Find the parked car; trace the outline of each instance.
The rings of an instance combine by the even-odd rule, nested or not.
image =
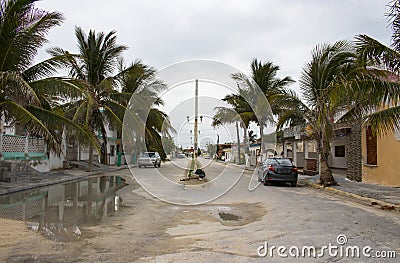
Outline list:
[[[160,167],[161,165],[161,158],[158,152],[146,152],[141,155],[140,155],[138,159],[137,164],[139,168],[149,166]]]
[[[210,159],[210,155],[208,154],[204,154],[203,158],[204,156],[204,159]]]
[[[258,170],[258,180],[266,185],[267,185],[271,182],[289,182],[294,188],[297,184],[298,176],[298,172],[296,166],[287,158],[268,158],[263,161],[261,165],[257,168]]]
[[[180,152],[177,156],[177,158],[185,158],[186,157],[185,154],[181,153]]]

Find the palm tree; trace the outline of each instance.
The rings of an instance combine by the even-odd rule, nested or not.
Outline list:
[[[251,121],[256,121],[257,119],[255,115],[253,110],[249,104],[244,98],[248,96],[245,95],[246,91],[242,88],[238,88],[238,94],[230,94],[225,96],[222,100],[226,102],[230,107],[215,107],[216,113],[213,119],[213,126],[219,126],[225,123],[230,123],[230,124],[238,122],[243,130],[244,150],[245,154],[248,152],[248,148],[246,144],[247,140],[247,129]],[[238,142],[238,149],[240,149],[239,140]]]
[[[34,65],[33,61],[38,49],[46,43],[46,34],[51,28],[60,24],[63,19],[62,13],[54,12],[47,12],[34,7],[36,0],[11,0],[1,1],[0,8],[0,111],[5,120],[25,127],[31,136],[43,137],[46,142],[48,149],[60,153],[61,134],[65,128],[72,128],[80,139],[84,136],[85,140],[94,142],[94,138],[89,135],[86,130],[65,118],[62,112],[55,110],[57,104],[52,95],[46,92],[51,81],[47,76],[55,72],[58,62],[50,59]],[[57,93],[63,97],[63,91],[55,84],[52,88],[53,94]]]
[[[286,76],[282,78],[277,77],[280,67],[268,61],[264,63],[256,59],[254,59],[251,64],[251,78],[263,92],[268,100],[273,96],[277,94],[282,94],[288,91],[288,87],[295,82],[290,76]],[[272,107],[273,114],[278,114],[280,109],[279,105],[275,105],[270,103],[271,109]],[[235,75],[236,80],[239,82],[243,79],[241,75]]]
[[[371,98],[375,98],[373,105],[366,104],[359,112],[367,112],[365,119],[370,124],[373,131],[378,134],[384,134],[393,133],[396,129],[400,131],[400,106],[399,102],[400,98],[398,85],[400,82],[399,73],[400,75],[400,5],[398,0],[394,0],[389,3],[390,10],[387,16],[389,19],[390,25],[393,31],[392,36],[392,47],[387,46],[367,35],[360,35],[356,36],[356,44],[357,52],[360,56],[364,67],[366,67],[382,80],[390,83],[379,89],[372,85],[367,91],[357,92],[362,96],[368,92]],[[385,107],[382,106],[384,102]]]
[[[253,130],[249,130],[251,131],[248,131],[248,136],[250,144],[251,143],[255,143],[257,140],[256,135]]]
[[[317,142],[318,152],[320,156],[321,178],[321,183],[326,186],[336,184],[329,167],[328,160],[330,152],[330,142],[333,136],[335,123],[354,121],[369,122],[377,130],[387,131],[388,125],[393,123],[393,119],[398,119],[398,115],[385,114],[389,121],[383,124],[379,118],[384,117],[381,115],[386,109],[378,112],[374,111],[385,101],[389,103],[398,102],[399,89],[392,83],[382,78],[382,72],[375,69],[367,68],[361,51],[361,56],[357,54],[354,44],[348,41],[339,41],[331,45],[318,45],[312,53],[312,59],[304,68],[300,81],[300,86],[305,103],[293,92],[287,94],[277,95],[272,98],[273,103],[281,105],[282,111],[279,117],[278,128],[282,127],[289,122],[300,123],[302,118],[307,125],[308,131]]]
[[[229,102],[227,103],[231,105],[231,107],[225,107],[221,106],[214,109],[216,112],[213,118],[212,126],[215,127],[221,126],[224,124],[231,124],[235,123],[236,125],[237,134],[238,156],[238,163],[241,164],[241,150],[239,132],[239,127],[238,123],[240,123],[241,128],[243,128],[244,132],[245,154],[246,152],[246,148],[247,128],[250,122],[249,115],[252,115],[254,113],[245,110],[237,105],[247,103],[240,96],[236,95],[227,95],[221,100]]]
[[[257,123],[260,129],[260,134],[261,138],[268,123],[272,124],[275,122],[272,118],[272,114],[279,114],[280,110],[280,106],[276,104],[270,103],[265,103],[265,98],[270,102],[272,97],[278,94],[286,94],[288,91],[287,87],[295,81],[291,77],[287,76],[281,79],[277,75],[280,68],[271,62],[262,63],[260,60],[254,59],[251,64],[251,73],[250,77],[242,73],[237,73],[232,75],[242,93],[242,98],[246,98],[242,104],[248,113],[248,120]],[[261,140],[260,151],[262,157],[264,150],[263,140]],[[260,89],[265,97],[264,97],[260,96],[259,91]]]
[[[346,77],[346,69],[355,67],[354,62],[355,56],[354,49],[350,42],[340,41],[330,45],[319,45],[313,50],[311,61],[307,63],[303,70],[300,80],[300,87],[305,103],[293,92],[286,94],[276,95],[272,98],[273,102],[281,105],[283,110],[279,117],[278,128],[283,126],[286,123],[294,119],[304,118],[308,126],[308,130],[312,132],[311,136],[317,141],[317,149],[320,156],[319,162],[321,170],[320,178],[322,185],[335,185],[336,182],[329,167],[328,160],[330,152],[330,142],[333,135],[333,120],[337,113],[342,110],[342,105],[338,105],[332,98],[332,93],[342,82]]]
[[[93,133],[99,132],[102,141],[101,162],[106,163],[107,136],[106,131],[107,126],[121,130],[122,124],[122,117],[126,108],[121,102],[114,99],[119,92],[116,88],[116,83],[113,74],[118,65],[118,61],[123,51],[127,50],[126,46],[117,44],[116,39],[116,32],[112,31],[107,34],[101,32],[97,34],[94,30],[90,30],[87,36],[80,27],[75,27],[75,34],[78,43],[79,53],[73,54],[60,48],[54,48],[48,51],[61,65],[69,70],[70,79],[65,79],[61,80],[65,86],[75,90],[77,96],[67,103],[63,105],[67,115],[74,121],[84,126]],[[92,170],[94,144],[89,145],[89,170]]]
[[[147,149],[151,151],[158,151],[163,159],[165,159],[166,155],[163,148],[162,137],[170,137],[175,131],[170,122],[168,115],[157,108],[157,107],[165,105],[163,101],[158,95],[158,93],[166,88],[166,85],[161,81],[156,78],[156,70],[149,66],[138,60],[126,67],[122,59],[119,63],[119,73],[116,78],[121,88],[121,93],[113,95],[115,98],[127,107],[129,103],[129,100],[134,94],[135,98],[133,103],[136,104],[138,101],[142,106],[136,105],[134,110],[141,116],[140,125],[145,127],[145,131],[142,138]],[[133,119],[132,113],[128,119]],[[140,110],[143,112],[138,112]]]

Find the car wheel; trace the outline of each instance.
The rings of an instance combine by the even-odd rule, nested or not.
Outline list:
[[[159,169],[161,166],[161,161],[158,165]]]
[[[297,186],[297,182],[291,182],[291,185],[292,187],[296,187]]]
[[[269,181],[267,179],[268,175],[269,174],[265,175],[262,181],[265,186],[268,186],[269,185]]]

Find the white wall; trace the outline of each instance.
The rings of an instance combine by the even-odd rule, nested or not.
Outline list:
[[[347,164],[346,157],[335,157],[335,146],[338,146],[345,145],[346,148],[346,138],[344,137],[342,138],[340,138],[332,140],[331,145],[331,152],[329,160],[329,163],[332,168],[342,168],[346,169],[347,168]]]

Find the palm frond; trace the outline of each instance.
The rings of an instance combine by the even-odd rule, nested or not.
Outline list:
[[[364,118],[365,122],[370,125],[373,132],[381,136],[388,135],[400,130],[400,105],[395,107],[390,107],[385,109],[379,110],[368,115]]]
[[[2,11],[0,15],[0,71],[13,71],[22,72],[31,65],[38,50],[47,41],[45,37],[50,28],[60,24],[63,19],[62,14],[55,12],[47,12],[39,10],[34,7],[35,0],[15,0],[13,1],[1,1],[1,7]]]
[[[358,35],[355,40],[356,48],[358,53],[364,66],[383,66],[388,70],[397,72],[400,68],[400,54],[396,51],[374,39],[366,35]]]

